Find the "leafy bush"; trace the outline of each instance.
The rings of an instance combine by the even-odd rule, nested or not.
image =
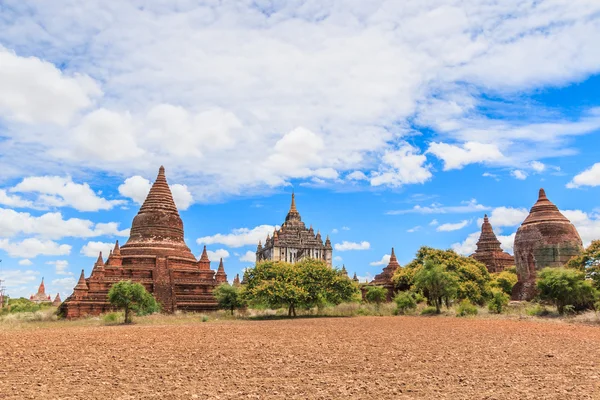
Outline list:
[[[550,314],[550,312],[547,308],[540,304],[535,304],[534,306],[526,309],[526,313],[531,316],[545,316]]]
[[[414,288],[424,294],[428,300],[428,304],[433,304],[438,314],[440,313],[441,305],[444,300],[447,306],[453,298],[455,298],[457,291],[457,284],[456,277],[445,269],[445,267],[429,260],[415,273],[414,280]]]
[[[232,286],[227,283],[223,283],[214,289],[213,293],[218,301],[220,308],[230,310],[232,316],[234,314],[234,310],[245,307],[245,301],[244,301],[241,288],[234,286]]]
[[[494,290],[492,294],[492,298],[488,303],[488,310],[493,313],[500,314],[504,311],[509,302],[509,296],[504,291],[498,290]]]
[[[577,309],[592,308],[597,296],[596,291],[593,286],[591,281],[585,279],[585,272],[568,268],[544,268],[538,273],[537,286],[539,293],[540,299],[550,301],[556,306],[558,311],[561,315],[565,313],[565,306],[570,305]]]
[[[396,309],[399,314],[404,314],[410,311],[414,311],[417,306],[417,302],[415,298],[413,293],[409,292],[400,292],[394,297],[394,301],[396,304]]]
[[[209,321],[209,317],[206,315],[202,315],[201,321],[203,322],[207,322]]]
[[[510,296],[512,294],[512,290],[513,286],[517,283],[518,279],[517,274],[510,269],[508,269],[498,273],[492,274],[492,281],[490,284],[491,287],[496,288],[501,290],[505,293]]]
[[[439,314],[439,312],[436,308],[436,307],[431,306],[427,306],[421,310],[421,315],[434,315]]]
[[[117,308],[124,309],[124,323],[132,323],[131,311],[135,312],[139,315],[149,314],[158,310],[159,306],[153,296],[148,292],[142,284],[129,281],[120,281],[113,285],[109,291],[108,298],[110,303]]]
[[[590,246],[578,256],[572,258],[566,265],[565,267],[577,269],[586,273],[586,279],[591,279],[595,288],[600,291],[600,240],[592,241]]]
[[[115,312],[111,312],[106,314],[102,317],[103,319],[104,324],[109,325],[120,323],[123,314]]]
[[[381,286],[366,286],[365,299],[368,303],[373,303],[378,306],[382,303],[386,301],[388,292],[387,289]]]
[[[459,304],[457,310],[457,316],[477,315],[478,311],[477,307],[471,303],[468,299],[463,299]]]

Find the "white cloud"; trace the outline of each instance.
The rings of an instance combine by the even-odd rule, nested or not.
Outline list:
[[[575,226],[579,233],[585,247],[589,246],[593,240],[600,240],[600,214],[594,213],[587,213],[580,210],[560,210]]]
[[[469,220],[464,220],[457,223],[446,223],[438,226],[436,229],[439,232],[443,232],[454,231],[462,229],[471,223],[470,222]]]
[[[52,123],[65,126],[77,112],[92,105],[94,98],[102,94],[99,86],[90,78],[86,75],[76,74],[66,74],[52,64],[35,57],[21,57],[0,45],[0,85],[3,94],[0,99],[0,113],[16,121],[28,123]]]
[[[380,265],[386,266],[389,264],[391,256],[390,254],[386,254],[384,255],[383,255],[380,261],[378,261],[370,262],[369,265],[374,266],[382,266]]]
[[[219,249],[214,251],[208,250],[207,249],[207,254],[210,260],[213,261],[218,261],[222,258],[224,259],[229,258],[230,254],[227,250],[223,249]]]
[[[0,189],[0,204],[16,208],[33,208],[34,204],[31,201],[23,199],[16,195],[9,195],[5,189]]]
[[[28,298],[32,290],[32,284],[40,279],[38,271],[30,270],[12,270],[0,269],[0,280],[2,280],[7,289],[7,294],[13,297],[22,296]]]
[[[339,262],[343,261],[343,258],[340,256],[334,256],[333,261]]]
[[[341,243],[336,243],[334,246],[335,250],[339,251],[360,250],[368,250],[370,247],[370,243],[366,241],[363,241],[359,243],[355,242],[352,242],[344,241],[340,244]]]
[[[216,234],[212,236],[201,237],[195,241],[199,244],[204,244],[208,245],[215,244],[222,244],[227,246],[236,248],[248,245],[257,245],[260,240],[264,241],[268,235],[272,235],[274,230],[276,229],[276,226],[266,225],[261,225],[251,229],[247,228],[240,228],[234,229],[230,234]]]
[[[528,177],[527,173],[521,170],[512,170],[511,173],[511,175],[515,178],[519,180],[524,180]]]
[[[439,223],[437,219],[433,219],[429,224],[431,226],[437,226]]]
[[[461,205],[457,206],[445,206],[435,203],[430,206],[423,206],[417,205],[410,209],[402,210],[394,210],[386,212],[386,214],[391,215],[412,214],[410,213],[421,214],[453,214],[481,212],[491,209],[490,207],[479,204],[475,198],[468,201],[463,201]]]
[[[415,227],[408,229],[407,232],[412,233],[419,231],[421,228],[421,226],[415,226]]]
[[[378,171],[372,173],[372,176],[370,181],[372,186],[386,185],[392,187],[397,187],[406,184],[410,184],[423,183],[429,180],[432,176],[429,165],[425,165],[426,159],[425,155],[418,154],[418,149],[406,143],[402,143],[397,150],[389,150],[384,153],[382,157],[382,163]]]
[[[52,289],[55,289],[59,290],[63,294],[63,298],[72,293],[74,288],[77,284],[77,280],[73,277],[67,277],[55,279],[51,281]],[[51,291],[53,292],[48,291],[48,293],[54,293],[55,290]]]
[[[64,237],[78,237],[83,238],[101,236],[121,236],[125,237],[129,235],[129,229],[123,230],[118,229],[119,224],[114,222],[95,224],[91,221],[77,218],[63,219],[62,214],[58,212],[52,213],[46,213],[38,217],[33,216],[28,213],[21,212],[17,212],[13,210],[0,208],[0,237],[11,237],[19,234],[34,235],[42,238],[58,240]]]
[[[481,233],[479,232],[474,232],[468,235],[466,239],[463,242],[451,244],[451,248],[459,254],[467,256],[473,254],[476,249],[476,244],[479,239]],[[515,233],[508,235],[496,235],[498,240],[501,242],[501,248],[505,251],[511,254],[513,253],[513,246],[515,235]]]
[[[109,243],[97,241],[90,241],[81,248],[80,253],[88,257],[97,258],[101,250],[105,259],[115,245],[114,243]]]
[[[600,186],[600,162],[596,163],[589,168],[578,174],[565,186],[568,188],[577,188],[583,186]]]
[[[530,167],[535,171],[539,173],[543,172],[546,168],[546,166],[544,163],[537,161],[533,161],[530,163]]]
[[[481,175],[484,177],[487,177],[492,178],[498,181],[499,179],[497,175],[496,174],[488,173],[490,172],[485,172]]]
[[[365,180],[365,181],[369,179],[364,172],[360,171],[354,171],[345,176],[347,180],[361,181]]]
[[[254,252],[250,251],[246,251],[246,253],[238,259],[243,262],[247,262],[254,263],[256,260],[256,255]]]
[[[73,275],[73,273],[68,271],[68,267],[69,263],[68,260],[56,260],[52,261],[48,261],[46,264],[50,265],[54,265],[55,269],[55,273],[58,275]]]
[[[126,179],[118,188],[120,194],[131,199],[136,203],[141,205],[144,201],[148,194],[152,185],[151,181],[140,176],[136,175]],[[193,197],[186,185],[178,184],[174,184],[170,186],[174,202],[179,210],[187,210],[192,203],[193,205]]]
[[[40,255],[69,255],[72,247],[66,244],[60,244],[50,240],[42,240],[35,238],[28,238],[18,242],[11,242],[7,239],[0,239],[0,248],[8,253],[11,257],[30,258],[34,258]]]
[[[351,230],[351,228],[346,226],[343,226],[341,229],[345,231],[347,231]]]
[[[482,162],[489,163],[503,160],[504,156],[498,148],[496,144],[473,142],[469,141],[460,146],[434,142],[430,144],[427,152],[433,154],[444,161],[444,170],[460,169],[469,164]]]
[[[14,187],[10,189],[11,192],[26,193],[33,193],[38,194],[37,203],[48,206],[55,207],[72,207],[79,211],[88,211],[109,210],[115,206],[125,203],[121,200],[108,200],[98,196],[90,187],[87,183],[80,184],[74,183],[70,177],[48,176],[35,176],[25,178]]]
[[[336,234],[339,233],[339,230],[336,228],[332,229],[331,232],[332,234]]]
[[[22,266],[30,266],[34,263],[28,259],[23,259],[19,261],[18,264]]]
[[[493,209],[489,216],[489,220],[494,228],[499,227],[510,227],[520,225],[525,219],[528,216],[529,212],[526,208],[518,208],[506,207],[502,206]],[[482,218],[478,220],[478,224],[481,226],[483,222]]]

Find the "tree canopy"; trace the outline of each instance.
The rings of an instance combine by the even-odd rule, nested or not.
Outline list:
[[[242,293],[242,289],[238,287],[229,285],[228,283],[223,283],[214,289],[213,293],[219,304],[219,308],[230,310],[231,314],[233,315],[235,309],[241,308],[245,306],[245,302]]]
[[[432,260],[427,260],[422,267],[419,267],[414,276],[414,288],[422,293],[427,298],[429,303],[434,305],[437,313],[440,313],[441,306],[444,300],[448,306],[450,300],[455,298],[459,286],[455,275],[449,271],[444,265],[438,264]]]
[[[591,281],[585,279],[585,273],[571,268],[544,268],[538,274],[537,283],[540,299],[553,302],[556,306],[559,313],[562,314],[566,311],[566,306],[571,306],[576,309],[583,308],[593,304],[597,296],[596,290],[594,288]]]
[[[114,306],[120,309],[124,309],[125,317],[125,323],[132,323],[131,312],[132,310],[140,314],[145,314],[157,311],[159,307],[158,304],[154,298],[145,288],[142,284],[129,281],[120,281],[113,285],[109,291],[108,296],[109,302]]]
[[[324,262],[313,259],[306,259],[294,264],[278,261],[267,261],[259,263],[253,268],[248,269],[245,274],[246,288],[246,297],[251,301],[256,301],[271,307],[287,306],[289,316],[296,316],[296,307],[302,307],[309,308],[322,305],[326,303],[337,304],[346,301],[350,301],[358,291],[357,285],[339,270],[328,267]]]
[[[600,239],[592,242],[591,245],[578,256],[572,258],[565,266],[569,268],[574,268],[579,270],[585,272],[587,278],[592,280],[596,289],[600,290]]]

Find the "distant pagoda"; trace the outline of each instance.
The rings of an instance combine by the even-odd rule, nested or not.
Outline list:
[[[482,225],[480,238],[477,243],[477,247],[475,253],[471,255],[472,258],[484,264],[490,273],[502,272],[504,269],[515,265],[515,261],[513,256],[507,253],[502,250],[500,241],[497,238],[486,214]]]
[[[58,292],[55,298],[52,303],[53,306],[58,307],[59,307],[62,302],[61,298],[59,293]]]
[[[42,280],[35,295],[30,296],[30,301],[31,301],[37,304],[44,303],[51,303],[52,301],[51,296],[46,294],[45,291],[44,278],[42,278]]]
[[[196,260],[184,240],[183,222],[180,217],[165,176],[164,168],[161,166],[157,177],[147,197],[133,221],[130,236],[126,244],[120,247],[118,240],[105,263],[100,253],[89,278],[85,278],[83,269],[73,293],[61,305],[58,311],[68,319],[85,315],[95,315],[112,310],[107,298],[108,291],[114,283],[125,280],[129,280],[143,284],[146,288],[160,303],[164,312],[171,313],[177,310],[198,311],[208,311],[217,309],[217,303],[212,293],[214,287],[227,280],[222,260],[216,273],[210,267],[210,263],[205,246],[200,260]]]
[[[256,263],[266,260],[281,261],[295,263],[306,258],[311,258],[324,261],[328,266],[332,266],[332,249],[331,242],[328,235],[324,243],[319,232],[315,234],[312,226],[307,229],[296,207],[295,200],[295,194],[292,192],[291,206],[284,223],[279,230],[275,230],[272,237],[268,234],[263,247],[262,242],[259,242],[256,252]]]
[[[368,284],[371,286],[381,286],[387,289],[387,301],[391,301],[394,296],[394,284],[392,279],[394,274],[397,269],[401,268],[401,266],[398,262],[395,253],[394,248],[392,248],[391,251],[390,261],[380,274],[376,275],[373,280]]]

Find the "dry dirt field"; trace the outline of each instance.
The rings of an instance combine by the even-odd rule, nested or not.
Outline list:
[[[71,326],[58,323],[50,328],[0,330],[0,399],[308,399],[600,399],[600,328],[565,323],[447,318],[405,317],[361,317],[258,321],[230,321],[158,326]]]

